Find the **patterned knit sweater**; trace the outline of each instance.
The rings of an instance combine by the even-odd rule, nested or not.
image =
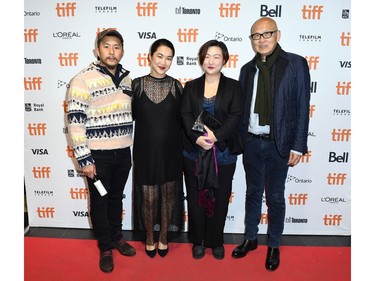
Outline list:
[[[94,62],[88,67],[84,69],[71,80],[67,98],[68,102],[68,133],[74,149],[76,159],[81,168],[94,163],[94,161],[91,155],[91,150],[107,150],[125,148],[132,145],[133,122],[131,107],[131,78],[128,76],[129,72],[118,65],[115,77],[104,67],[100,66],[98,62]]]

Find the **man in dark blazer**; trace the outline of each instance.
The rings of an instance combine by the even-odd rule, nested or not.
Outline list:
[[[308,64],[305,58],[296,54],[285,52],[278,44],[281,34],[275,21],[270,18],[264,17],[259,19],[252,25],[250,39],[256,56],[242,67],[239,79],[244,91],[244,113],[241,128],[244,145],[243,163],[246,176],[245,227],[245,241],[233,250],[232,257],[239,258],[246,256],[248,252],[257,248],[257,234],[261,216],[263,191],[265,192],[268,211],[268,247],[265,265],[266,269],[273,271],[279,267],[280,259],[279,247],[284,227],[285,213],[285,182],[289,168],[298,164],[303,154],[307,153],[307,141],[309,120],[310,86],[310,77]]]

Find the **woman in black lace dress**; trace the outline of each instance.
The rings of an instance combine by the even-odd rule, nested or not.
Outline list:
[[[182,230],[184,213],[182,175],[182,150],[180,114],[180,109],[182,86],[180,82],[166,74],[172,63],[175,51],[172,43],[166,39],[158,39],[151,46],[149,56],[151,71],[148,75],[134,79],[132,86],[133,92],[132,112],[135,124],[133,151],[133,211],[133,225],[135,234],[142,234],[142,239],[145,239],[145,250],[148,256],[153,257],[158,253],[163,258],[168,252],[168,233],[177,233]]]

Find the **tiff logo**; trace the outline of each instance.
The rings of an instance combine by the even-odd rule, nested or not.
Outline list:
[[[267,213],[263,213],[261,214],[260,223],[263,224],[268,224],[268,215]]]
[[[38,207],[36,213],[37,211],[38,218],[52,218],[54,217],[55,209],[54,207]]]
[[[43,77],[24,77],[24,90],[41,90],[42,78]]]
[[[76,3],[74,2],[68,2],[66,3],[58,3],[56,4],[56,8],[57,16],[60,17],[64,17],[75,16],[74,11],[75,13],[76,7]]]
[[[220,3],[219,8],[219,16],[222,17],[239,17],[240,5],[239,3],[224,3],[226,4]]]
[[[198,29],[196,28],[188,28],[190,29],[184,28],[182,31],[179,27],[177,34],[178,38],[178,42],[196,42],[198,34]]]
[[[28,123],[28,131],[30,136],[37,136],[46,135],[46,131],[47,127],[46,128],[46,123],[32,123],[34,124]]]
[[[32,42],[36,42],[38,33],[38,29],[34,29],[36,28],[32,29],[24,29],[24,41],[25,43]]]
[[[302,194],[302,193],[300,194],[293,194],[295,195],[290,194],[288,198],[289,200],[289,204],[292,205],[305,205],[308,198],[308,195],[306,194]]]
[[[338,82],[336,86],[336,88],[337,92],[336,90],[337,95],[349,95],[349,94],[351,87],[351,82]]]
[[[232,203],[233,201],[234,196],[234,192],[231,192],[230,198],[229,199],[229,203]]]
[[[51,169],[48,165],[48,167],[33,167],[32,171],[34,178],[38,179],[43,178],[50,178]]]
[[[70,158],[75,158],[75,156],[74,149],[69,146],[67,146],[66,153],[67,151],[67,156]]]
[[[58,56],[59,64],[59,65],[64,67],[65,66],[77,66],[78,57],[78,53],[63,53],[65,54],[59,53],[59,58]]]
[[[316,6],[309,5],[307,8],[305,4],[301,10],[302,12],[302,18],[305,19],[316,19],[320,20],[321,16],[321,15],[323,12],[323,6],[319,6],[315,5]]]
[[[332,141],[339,141],[348,142],[351,135],[351,129],[333,129],[331,133],[332,137]]]
[[[70,188],[70,190],[69,192],[71,196],[71,199],[76,200],[78,199],[79,200],[85,199],[85,201],[88,197],[88,189],[86,188]]]
[[[330,185],[344,185],[347,178],[347,174],[345,173],[329,173],[327,177],[327,184]]]
[[[238,55],[229,55],[228,61],[227,62],[224,66],[224,68],[236,68],[237,66],[238,59]]]
[[[306,154],[302,155],[300,162],[303,163],[309,163],[310,158],[312,154],[311,150],[309,150]]]
[[[311,56],[309,57],[307,56],[305,57],[308,63],[309,69],[311,70],[315,70],[317,69],[317,65],[319,62],[319,56]]]
[[[340,37],[341,41],[341,46],[350,46],[351,38],[351,33],[349,32],[346,33],[346,36],[344,32],[343,31]]]
[[[150,65],[150,63],[148,59],[148,55],[146,53],[140,54],[142,53],[138,53],[137,59],[138,63],[138,66],[143,67],[147,67],[145,66],[149,67]]]
[[[340,226],[342,219],[342,215],[328,215],[326,214],[323,219],[324,225],[331,226]]]
[[[309,113],[311,119],[313,116],[313,111],[314,113],[316,109],[316,105],[310,105],[310,110],[309,108],[310,115]]]
[[[62,105],[63,109],[63,111],[65,114],[68,113],[68,105],[66,101],[64,100]]]
[[[138,1],[136,8],[137,12],[137,16],[142,17],[150,17],[150,16],[154,17],[156,16],[157,4],[159,3],[155,2],[148,2],[147,5],[144,1],[142,4],[139,2]]]

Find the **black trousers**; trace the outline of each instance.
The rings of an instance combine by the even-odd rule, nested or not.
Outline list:
[[[129,174],[131,167],[131,155],[130,148],[107,150],[92,150],[91,153],[96,165],[97,179],[100,179],[107,191],[107,195],[101,196],[94,185],[94,181],[87,177],[87,179],[90,195],[90,216],[94,234],[97,240],[100,251],[106,251],[114,248],[114,243],[122,238],[123,198],[123,193]]]
[[[198,198],[199,194],[198,187],[198,183],[196,175],[196,162],[184,157],[183,163],[184,165],[184,178],[187,192],[188,218],[189,237],[194,244],[203,244],[207,247],[212,248],[223,245],[224,241],[224,230],[230,196],[231,197],[233,176],[236,168],[236,163],[225,165],[218,165],[218,172],[219,188],[215,190],[215,209],[213,217],[207,217],[204,207],[198,205]]]

